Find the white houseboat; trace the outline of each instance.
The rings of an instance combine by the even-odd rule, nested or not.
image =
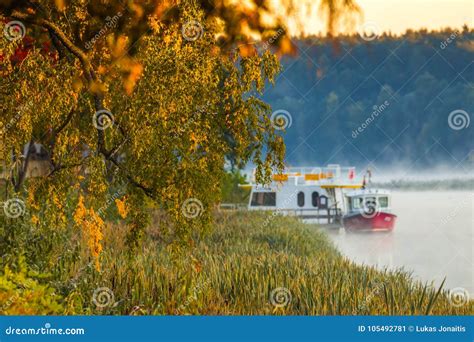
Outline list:
[[[365,174],[363,179],[357,178],[355,167],[342,167],[336,164],[332,164],[325,167],[315,167],[287,168],[284,172],[273,175],[271,183],[266,185],[257,184],[252,175],[252,182],[248,185],[251,189],[248,206],[248,210],[259,210],[276,211],[285,215],[293,215],[319,223],[337,227],[344,225],[346,229],[352,230],[367,229],[371,230],[392,229],[396,215],[388,214],[390,195],[386,192],[380,192],[374,195],[373,191],[382,191],[378,190],[366,189],[367,183]],[[383,227],[378,226],[380,222],[384,223]],[[375,198],[375,206],[371,205]],[[366,215],[366,209],[371,213]],[[391,226],[388,220],[390,216]]]

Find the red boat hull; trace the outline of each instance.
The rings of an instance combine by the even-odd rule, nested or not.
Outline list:
[[[350,231],[392,231],[394,227],[397,216],[393,214],[389,213],[382,212],[378,212],[372,217],[365,215],[359,214],[347,215],[343,217],[343,222],[344,228]]]

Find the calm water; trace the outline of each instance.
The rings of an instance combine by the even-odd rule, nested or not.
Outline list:
[[[456,191],[426,192],[392,192],[392,204],[394,212],[399,217],[393,233],[381,233],[347,234],[342,230],[330,232],[331,237],[341,252],[354,261],[380,267],[403,268],[413,273],[414,277],[423,281],[434,282],[438,285],[446,276],[446,288],[462,287],[474,294],[474,280],[473,276],[474,260],[473,248],[474,244],[474,224],[473,215],[474,209],[473,194],[469,192]]]

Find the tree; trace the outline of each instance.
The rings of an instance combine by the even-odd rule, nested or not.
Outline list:
[[[2,0],[0,14],[6,25],[0,47],[2,80],[0,87],[1,109],[4,114],[0,120],[2,139],[0,150],[9,178],[8,196],[25,197],[31,220],[43,227],[67,228],[73,209],[74,222],[84,230],[92,255],[98,259],[104,214],[109,208],[109,199],[113,198],[120,215],[129,223],[131,240],[136,241],[149,221],[146,208],[152,203],[167,212],[173,232],[183,241],[187,241],[195,231],[203,231],[210,221],[212,209],[219,196],[219,186],[227,155],[242,163],[252,160],[258,168],[257,177],[263,182],[268,181],[272,168],[283,168],[284,145],[281,136],[276,134],[270,120],[271,108],[257,97],[267,81],[272,82],[280,67],[276,56],[270,49],[257,54],[254,35],[265,41],[271,36],[275,52],[288,53],[295,51],[287,35],[275,35],[282,26],[282,17],[275,16],[271,24],[264,24],[263,17],[271,11],[266,1],[255,1],[253,8],[221,1],[107,1],[57,0],[53,3],[44,1],[16,1]],[[24,145],[40,144],[48,151],[51,168],[45,177],[27,180],[26,175],[32,154],[29,147],[24,154]],[[332,15],[341,9],[341,4],[353,2],[333,0],[323,3],[339,5],[326,7]]]

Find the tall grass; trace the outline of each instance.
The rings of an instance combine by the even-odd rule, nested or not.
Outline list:
[[[110,226],[105,233],[105,246],[101,261],[102,273],[95,272],[89,260],[76,251],[63,249],[51,269],[53,275],[51,283],[63,297],[64,314],[181,314],[244,315],[269,314],[305,315],[413,315],[430,314],[443,315],[472,314],[474,310],[474,301],[458,308],[450,304],[447,291],[414,281],[409,274],[403,271],[380,271],[368,266],[357,265],[342,256],[333,246],[326,235],[314,226],[306,225],[292,218],[276,217],[269,219],[266,213],[244,213],[218,214],[213,233],[207,237],[197,241],[193,247],[177,255],[170,252],[166,244],[159,238],[158,228],[151,228],[141,250],[132,255],[127,254],[124,244],[126,229],[119,225]],[[115,297],[103,307],[98,307],[92,300],[94,290],[103,287],[109,288]],[[270,298],[274,290],[279,288],[287,289],[284,305],[274,305]]]

